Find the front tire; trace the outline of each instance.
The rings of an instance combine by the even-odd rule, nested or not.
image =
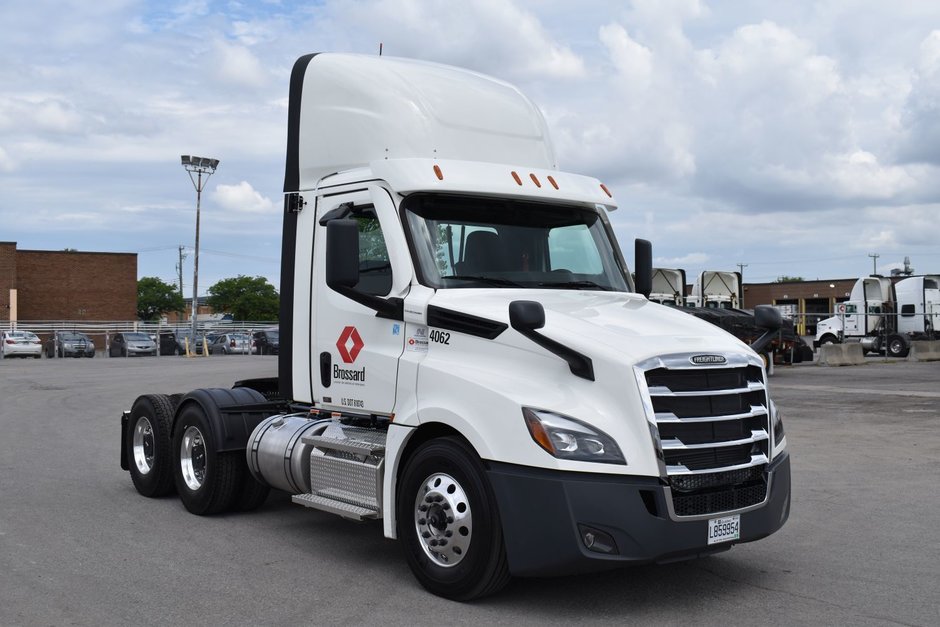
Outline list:
[[[141,495],[151,498],[165,496],[173,491],[172,458],[170,451],[171,437],[171,428],[174,412],[174,404],[169,396],[157,394],[139,396],[133,405],[127,435],[126,448],[128,456],[128,466],[134,486]]]
[[[174,431],[172,445],[174,464],[174,479],[177,491],[186,509],[195,515],[212,515],[230,508],[237,498],[242,476],[239,461],[243,463],[244,452],[216,452],[211,442],[211,426],[202,408],[196,403],[187,403],[180,412]]]
[[[409,566],[420,583],[433,594],[458,601],[467,601],[495,593],[507,584],[510,577],[496,501],[479,457],[464,441],[453,436],[428,441],[420,446],[406,464],[399,487],[397,499],[398,530]]]
[[[893,358],[901,358],[906,357],[909,351],[909,346],[902,336],[896,334],[888,337],[886,347],[888,355]]]

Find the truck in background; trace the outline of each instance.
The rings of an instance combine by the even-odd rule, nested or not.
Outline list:
[[[740,272],[716,271],[702,271],[692,286],[691,292],[687,300],[687,304],[692,307],[731,309],[740,308],[743,298],[743,286]]]
[[[766,370],[759,356],[741,341],[714,326],[648,300],[652,285],[652,247],[641,239],[636,242],[633,280],[606,215],[617,207],[614,197],[598,179],[558,171],[546,124],[537,107],[512,85],[473,72],[405,59],[322,53],[299,58],[291,72],[283,229],[278,377],[237,382],[232,389],[198,389],[185,394],[144,394],[122,418],[121,462],[141,495],[155,497],[175,491],[188,511],[200,515],[257,508],[272,488],[289,492],[296,504],[355,520],[380,519],[385,537],[399,539],[412,572],[428,591],[465,601],[498,591],[511,577],[579,573],[632,564],[670,562],[718,552],[777,532],[790,515],[790,462],[782,419],[769,395]],[[758,308],[757,322],[772,334],[781,322],[774,308]]]
[[[940,275],[928,275],[908,277],[896,282],[887,277],[874,275],[857,279],[848,300],[837,304],[837,315],[820,321],[817,326],[814,348],[830,343],[859,342],[865,352],[885,352],[892,357],[899,358],[907,355],[912,341],[937,339],[940,322]]]
[[[652,302],[675,307],[684,307],[686,303],[685,291],[686,283],[686,275],[683,269],[653,268],[651,292],[648,299]]]

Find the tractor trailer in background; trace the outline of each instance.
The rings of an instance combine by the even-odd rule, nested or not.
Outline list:
[[[847,342],[859,342],[865,351],[885,352],[892,357],[903,357],[907,355],[912,341],[937,339],[940,326],[940,275],[927,275],[904,278],[895,283],[888,277],[874,275],[857,279],[848,300],[837,304],[836,315],[818,322],[814,348],[824,344]]]
[[[734,309],[740,308],[743,301],[743,289],[741,273],[724,271],[702,271],[692,286],[690,295],[687,300],[687,304],[692,307]]]
[[[278,377],[238,381],[233,388],[140,396],[122,417],[121,461],[140,493],[151,498],[176,491],[186,509],[198,516],[260,507],[271,488],[288,492],[296,504],[355,520],[381,519],[384,536],[399,540],[416,579],[434,594],[465,601],[498,591],[511,577],[579,573],[632,564],[670,562],[714,553],[773,534],[788,520],[790,499],[790,463],[781,416],[771,399],[764,364],[750,347],[713,325],[648,300],[652,280],[650,243],[637,240],[633,280],[607,217],[618,205],[609,190],[596,179],[558,170],[546,123],[533,102],[507,83],[469,71],[407,59],[321,53],[299,58],[291,74],[283,226]],[[755,314],[768,329],[780,325],[779,313],[768,307]]]

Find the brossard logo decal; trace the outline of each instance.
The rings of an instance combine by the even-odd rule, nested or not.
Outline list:
[[[341,333],[336,343],[339,354],[344,363],[349,364],[354,363],[360,352],[365,345],[357,329],[353,326],[346,326]],[[333,379],[339,381],[364,383],[366,374],[364,366],[360,369],[344,368],[337,364],[333,364]]]
[[[697,355],[690,357],[691,363],[698,365],[714,365],[727,364],[727,359],[721,355],[703,354],[705,355]]]

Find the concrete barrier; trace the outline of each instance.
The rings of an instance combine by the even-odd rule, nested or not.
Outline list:
[[[865,363],[864,352],[860,343],[853,342],[842,344],[826,344],[819,347],[819,353],[817,365],[826,366],[836,366],[861,365]]]
[[[915,341],[911,342],[910,350],[908,357],[908,361],[940,361],[940,341]]]

